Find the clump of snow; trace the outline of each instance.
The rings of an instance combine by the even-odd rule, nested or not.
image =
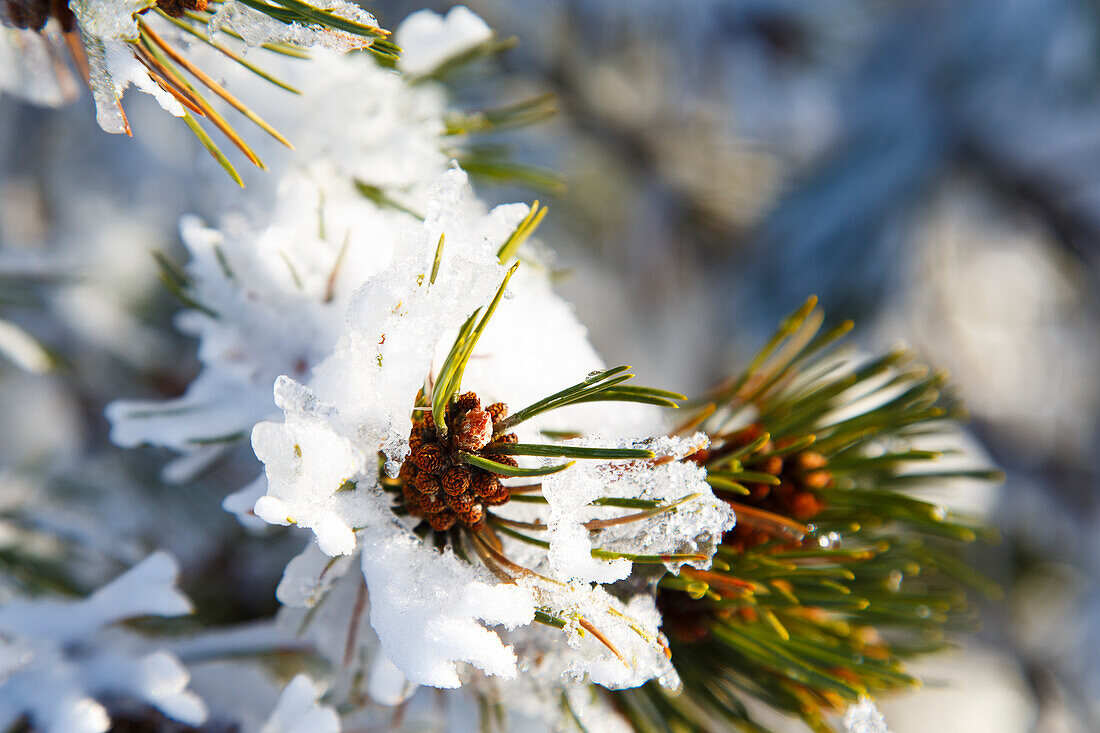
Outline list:
[[[889,733],[884,718],[871,698],[863,697],[856,704],[849,706],[844,716],[843,721],[847,733]]]
[[[331,430],[325,420],[336,412],[333,407],[317,403],[306,389],[286,377],[280,377],[276,384],[276,402],[286,411],[287,419],[282,423],[261,423],[253,430],[253,446],[257,456],[266,466],[268,494],[257,501],[254,509],[256,516],[272,524],[295,524],[312,529],[322,551],[329,555],[346,555],[354,551],[356,542],[352,529],[352,517],[360,514],[354,491],[342,490],[347,482],[354,482],[368,466],[367,456],[349,439]]]
[[[502,583],[449,553],[439,553],[423,545],[416,536],[391,521],[390,526],[377,522],[363,531],[362,569],[371,593],[370,619],[385,653],[411,683],[452,689],[462,683],[455,662],[465,662],[492,676],[513,677],[516,673],[516,656],[487,625],[511,628],[532,623],[535,609],[532,593],[514,584]]]
[[[316,544],[311,542],[304,551],[294,558],[286,567],[282,578],[276,590],[277,599],[285,605],[293,607],[312,608],[327,594],[352,564],[352,558],[347,556],[333,557],[322,552]]]
[[[97,105],[104,104],[106,99],[113,99],[112,107],[117,109],[117,100],[121,100],[126,88],[132,84],[143,92],[152,96],[163,109],[173,116],[182,117],[187,113],[178,100],[152,79],[145,67],[133,54],[126,44],[118,40],[103,40],[104,54],[100,71],[105,85],[109,79],[110,90],[101,89],[98,80],[93,88]],[[89,63],[97,65],[101,62],[98,58],[93,62],[89,57]],[[113,109],[108,108],[107,112],[113,115]],[[105,96],[109,90],[109,97]]]
[[[411,696],[416,691],[417,686],[411,683],[401,671],[382,651],[375,656],[370,668],[368,680],[368,691],[371,699],[382,705],[392,706],[400,704]]]
[[[260,733],[338,733],[341,729],[339,717],[334,708],[318,702],[323,692],[306,674],[299,674],[288,683],[270,717],[260,729]]]
[[[444,17],[427,9],[412,13],[398,27],[395,33],[395,42],[403,49],[397,67],[404,72],[414,76],[429,74],[446,61],[471,48],[492,38],[493,32],[486,22],[465,6],[454,6]]]
[[[154,706],[166,715],[189,725],[199,725],[206,720],[206,707],[200,699],[188,690],[189,673],[175,656],[163,650],[148,651],[151,642],[112,627],[120,622],[144,616],[175,616],[191,613],[191,603],[174,587],[178,570],[174,559],[163,553],[155,553],[126,573],[81,601],[14,599],[0,607],[0,667],[0,728],[9,728],[20,716],[27,715],[36,728],[51,733],[101,733],[110,727],[109,713],[99,699],[137,700]]]
[[[474,196],[464,172],[454,167],[435,182],[422,225],[406,230],[399,247],[401,254],[386,271],[367,280],[354,295],[347,316],[347,327],[332,356],[316,368],[310,386],[321,399],[340,406],[336,421],[342,430],[384,451],[389,460],[401,461],[408,452],[407,440],[414,399],[429,374],[434,356],[446,333],[454,333],[474,310],[489,303],[505,273],[495,253],[529,209],[523,204],[503,205],[487,213]],[[446,237],[439,272],[435,284],[428,282],[440,236]]]

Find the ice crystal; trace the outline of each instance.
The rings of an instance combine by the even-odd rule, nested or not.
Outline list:
[[[129,128],[121,103],[124,92],[131,84],[154,97],[165,110],[176,116],[183,116],[185,111],[176,98],[157,83],[131,50],[129,42],[138,38],[137,14],[150,4],[145,0],[72,0],[71,7],[77,19],[90,73],[89,82],[96,108],[97,121],[106,132],[128,134]],[[342,52],[369,46],[373,38],[341,30],[297,23],[284,23],[234,0],[228,0],[221,5],[208,24],[211,35],[224,28],[237,33],[248,46],[256,46],[273,41],[286,42],[306,47],[317,47]],[[357,5],[341,0],[330,0],[322,9],[336,16],[372,28],[378,27],[374,17]]]
[[[135,14],[148,4],[143,0],[72,0],[70,6],[77,19],[84,44],[90,75],[89,82],[96,108],[97,120],[103,130],[112,133],[126,133],[129,129],[120,102],[125,89],[131,84],[152,95],[165,110],[177,117],[185,113],[178,101],[155,83],[128,47],[127,42],[139,37]]]
[[[299,23],[284,23],[234,0],[225,0],[208,24],[212,35],[222,28],[231,30],[238,34],[248,46],[253,47],[272,42],[287,42],[304,47],[318,47],[340,52],[345,52],[369,46],[373,39],[347,32]],[[374,17],[358,5],[342,0],[329,0],[319,6],[337,16],[367,26],[377,28],[378,24]]]
[[[700,553],[700,560],[690,563],[699,568],[708,567],[723,533],[734,525],[734,516],[728,505],[715,497],[707,484],[705,469],[681,459],[707,446],[707,438],[701,434],[688,439],[663,438],[658,440],[612,442],[612,446],[650,448],[658,456],[653,465],[643,462],[582,463],[563,473],[546,477],[543,481],[543,493],[549,503],[548,536],[550,547],[547,555],[552,574],[560,579],[609,583],[626,578],[632,570],[631,563],[627,559],[599,560],[590,555],[594,545],[622,552],[657,555]],[[676,508],[626,523],[613,524],[614,519],[636,514],[637,510],[621,509],[612,512],[590,505],[595,499],[612,498],[652,500]],[[569,443],[584,446],[609,445],[608,441],[590,438]],[[593,533],[584,524],[593,521],[608,521],[610,525]],[[670,569],[676,572],[682,563],[669,563]]]
[[[843,723],[848,733],[889,733],[884,718],[871,698],[863,697],[855,704],[848,707],[843,719]]]

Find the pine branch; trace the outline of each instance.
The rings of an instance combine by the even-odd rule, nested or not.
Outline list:
[[[813,731],[830,731],[829,717],[864,695],[911,688],[918,683],[905,671],[904,658],[944,646],[950,632],[971,628],[976,614],[967,597],[973,591],[996,595],[997,587],[956,558],[948,545],[992,536],[982,525],[914,496],[912,492],[962,479],[997,480],[999,473],[988,469],[933,469],[945,454],[913,443],[918,438],[945,433],[963,412],[947,389],[944,376],[913,364],[904,350],[864,359],[833,353],[851,323],[820,333],[823,318],[813,298],[791,315],[744,369],[699,401],[681,430],[701,429],[711,436],[711,447],[688,459],[707,467],[710,486],[734,508],[738,524],[724,536],[711,570],[686,569],[660,580],[657,598],[686,695],[674,700],[654,685],[614,697],[638,730],[672,730],[674,721],[696,730],[716,718],[737,729],[763,731],[742,702],[751,698],[800,719]]]

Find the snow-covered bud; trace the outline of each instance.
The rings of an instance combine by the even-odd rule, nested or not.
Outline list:
[[[491,442],[493,433],[493,421],[490,413],[478,408],[470,410],[462,417],[455,436],[455,442],[459,448],[469,451],[477,451],[483,448]]]

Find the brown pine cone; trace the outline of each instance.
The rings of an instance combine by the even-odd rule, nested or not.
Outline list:
[[[501,486],[499,480],[494,476],[490,474],[478,471],[472,476],[471,483],[471,489],[477,496],[483,500],[496,495],[498,490]]]
[[[427,517],[427,520],[435,532],[443,532],[448,530],[453,527],[457,519],[455,515],[449,512],[443,512],[436,514],[432,514]]]
[[[467,511],[477,503],[477,499],[470,493],[465,493],[457,496],[446,495],[446,502],[451,510],[460,515]]]
[[[481,504],[474,503],[469,510],[459,513],[458,516],[460,521],[469,526],[476,525],[482,521],[484,517],[484,510]]]
[[[410,484],[419,472],[419,470],[411,460],[406,460],[399,469],[398,478],[407,484]]]
[[[429,443],[420,447],[412,456],[412,461],[420,470],[432,473],[437,473],[442,470],[445,464],[445,457],[443,449],[438,443]]]
[[[430,495],[439,494],[441,487],[441,481],[439,477],[433,474],[420,472],[414,480],[413,485],[418,492],[423,495]]]
[[[447,509],[447,504],[442,492],[435,494],[422,495],[419,500],[420,504],[420,509],[427,514],[437,514]]]
[[[488,506],[499,506],[508,502],[510,498],[510,491],[507,487],[502,485],[498,482],[494,490],[486,496],[482,498],[482,503]]]
[[[489,413],[477,407],[466,412],[458,422],[455,432],[455,443],[459,449],[474,452],[479,451],[491,442],[493,431],[493,423]]]
[[[447,495],[454,496],[463,494],[471,487],[471,479],[470,472],[464,467],[458,465],[444,471],[442,478],[442,486]]]
[[[472,410],[479,410],[482,406],[479,398],[474,392],[470,391],[462,394],[458,397],[455,403],[455,407],[461,414]]]

